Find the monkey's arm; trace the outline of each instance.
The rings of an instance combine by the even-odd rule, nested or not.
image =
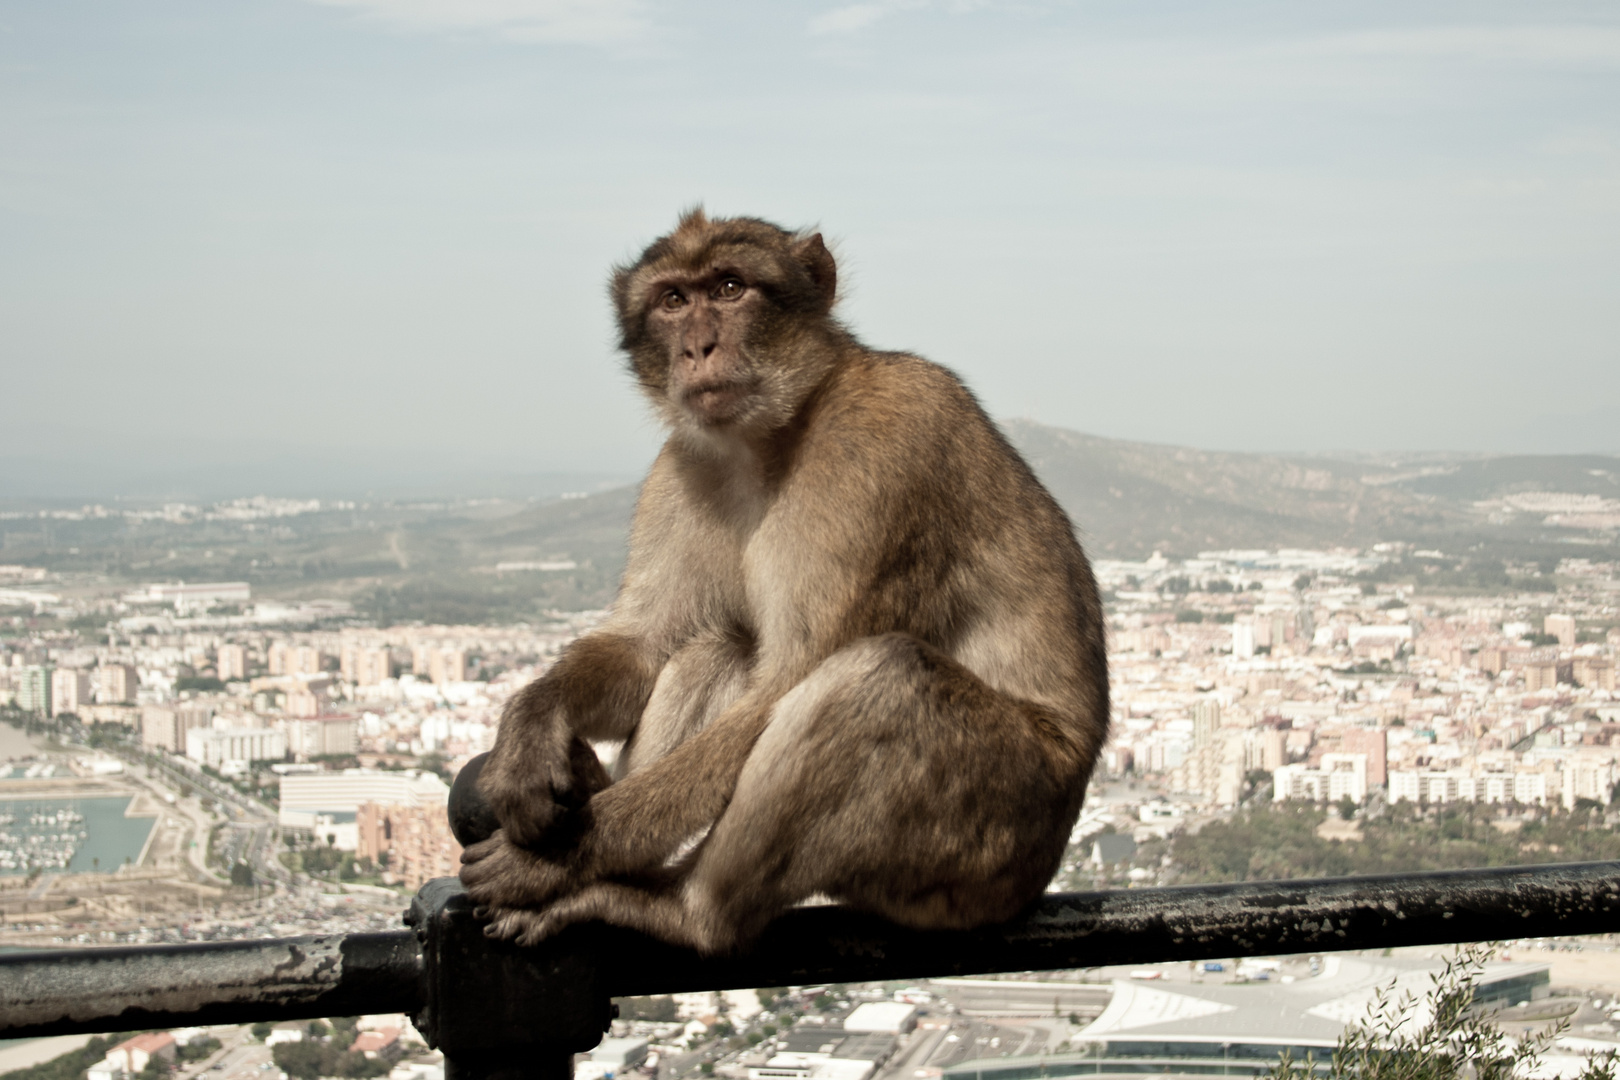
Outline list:
[[[589,827],[540,852],[503,830],[464,851],[461,876],[471,898],[497,917],[501,909],[541,906],[599,879],[619,874],[640,875],[657,871],[683,843],[719,817],[729,801],[744,762],[770,716],[776,693],[756,692],[746,694],[697,735],[680,744],[664,757],[593,794],[582,817]]]
[[[654,464],[638,501],[624,577],[609,622],[570,645],[554,666],[512,698],[503,712],[495,746],[480,779],[480,789],[491,804],[507,839],[520,845],[535,846],[566,811],[582,807],[595,792],[607,786],[609,778],[584,740],[625,740],[636,730],[662,667],[689,629],[679,615],[702,585],[703,548],[679,528],[684,512],[666,453]]]
[[[632,635],[607,631],[585,636],[571,645],[550,671],[515,695],[505,708],[491,755],[478,783],[511,841],[528,845],[537,844],[562,813],[582,806],[608,783],[608,776],[585,739],[624,739],[633,731],[651,692],[656,675],[655,658],[645,642]]]

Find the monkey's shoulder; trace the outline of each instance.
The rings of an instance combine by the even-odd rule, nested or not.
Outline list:
[[[943,403],[964,404],[973,401],[973,397],[959,377],[945,366],[910,352],[863,349],[841,368],[841,375],[851,391],[861,395],[882,398],[899,395],[915,402],[920,394],[923,400],[936,399]]]
[[[811,425],[837,431],[839,435],[866,435],[876,444],[890,444],[914,449],[919,441],[962,439],[991,432],[994,427],[978,402],[959,377],[942,365],[907,352],[863,351],[836,371],[814,409]]]

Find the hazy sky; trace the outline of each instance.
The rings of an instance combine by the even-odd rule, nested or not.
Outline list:
[[[182,0],[142,3],[0,0],[0,456],[41,477],[64,462],[116,470],[292,461],[331,482],[348,470],[640,470],[659,438],[612,350],[604,276],[691,205],[825,228],[848,284],[842,314],[873,345],[916,349],[962,373],[998,418],[1025,417],[1115,437],[1233,449],[1620,450],[1620,15],[1614,3],[1078,3],[664,4],[619,0]]]

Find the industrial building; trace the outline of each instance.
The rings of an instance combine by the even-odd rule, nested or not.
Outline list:
[[[1259,981],[1197,981],[1197,975],[1154,981],[1114,980],[1109,1005],[1078,1037],[1084,1046],[1075,1052],[1050,1056],[969,1060],[944,1068],[942,1080],[1007,1080],[1131,1074],[1262,1076],[1285,1054],[1296,1060],[1311,1058],[1326,1065],[1346,1025],[1367,1020],[1378,992],[1394,983],[1394,1000],[1410,993],[1415,1005],[1406,1011],[1408,1024],[1422,1024],[1428,1020],[1426,999],[1439,961],[1413,957],[1372,957],[1330,954],[1321,959],[1314,975],[1293,976],[1267,970]],[[1476,982],[1476,1002],[1493,1005],[1538,999],[1550,994],[1550,970],[1546,964],[1491,962]]]
[[[447,803],[449,788],[436,774],[416,770],[384,771],[365,769],[346,769],[342,771],[284,775],[280,785],[279,823],[283,829],[313,830],[319,840],[340,849],[352,851],[359,846],[358,811],[364,802],[383,805],[428,806],[443,808]]]

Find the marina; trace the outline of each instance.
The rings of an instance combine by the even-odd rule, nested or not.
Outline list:
[[[0,809],[0,873],[28,873],[37,870],[66,870],[89,836],[85,827],[85,816],[71,803],[64,805],[15,801]]]
[[[137,862],[157,819],[148,815],[129,816],[132,796],[123,794],[96,797],[48,798],[0,795],[0,875],[25,875],[36,872],[77,873],[111,871],[125,864]]]

